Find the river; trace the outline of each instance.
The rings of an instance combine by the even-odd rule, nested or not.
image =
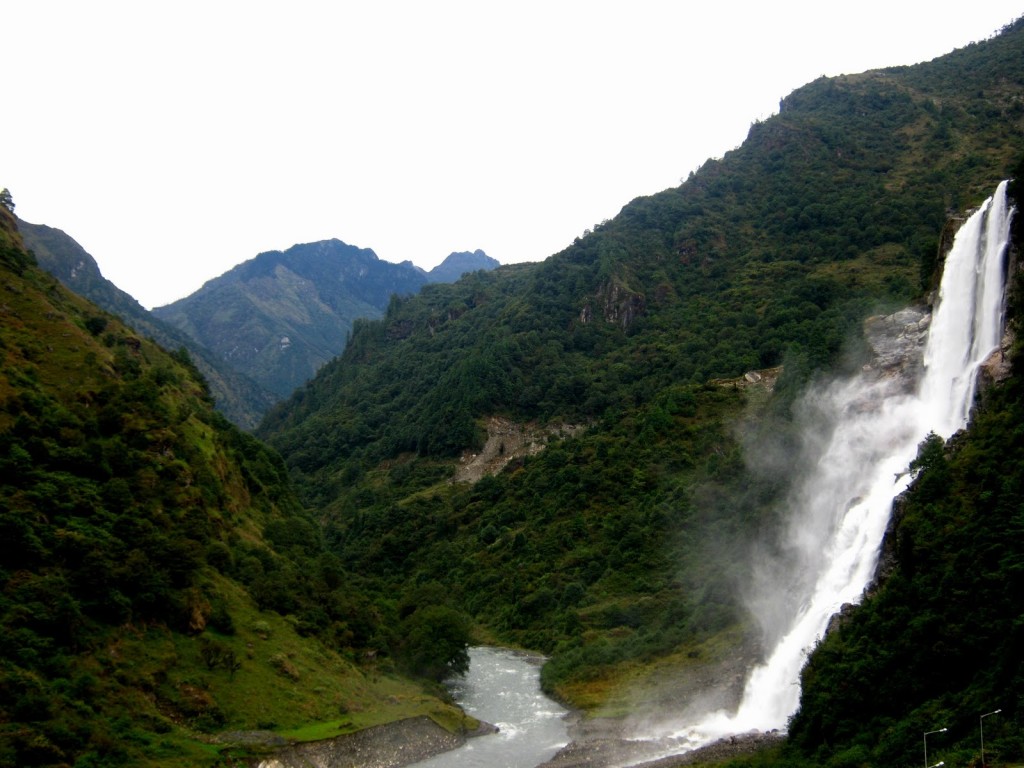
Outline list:
[[[465,677],[452,680],[448,686],[457,702],[469,715],[498,727],[498,733],[472,738],[460,748],[415,764],[415,768],[533,768],[549,760],[557,751],[568,743],[566,709],[544,695],[540,688],[539,675],[543,659],[537,656],[502,648],[474,647],[469,650],[470,668]]]

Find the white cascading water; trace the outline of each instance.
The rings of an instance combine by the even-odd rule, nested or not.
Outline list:
[[[696,748],[725,736],[756,731],[784,730],[800,702],[799,674],[808,653],[825,633],[829,620],[845,603],[858,603],[873,575],[894,498],[909,485],[908,469],[920,443],[931,431],[945,439],[966,425],[974,395],[977,369],[1000,344],[1003,323],[1005,258],[1013,209],[1008,206],[1005,181],[991,198],[962,225],[948,254],[924,353],[924,370],[916,393],[906,394],[895,380],[864,375],[832,385],[814,397],[813,408],[823,440],[817,463],[789,499],[790,515],[784,568],[786,583],[761,584],[761,595],[767,614],[778,617],[778,595],[791,597],[785,627],[775,633],[779,638],[766,662],[752,671],[736,712],[715,711],[684,728],[673,729],[670,738],[675,752]],[[820,420],[833,426],[830,434]]]

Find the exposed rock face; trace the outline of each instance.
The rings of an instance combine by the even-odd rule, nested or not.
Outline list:
[[[482,450],[478,454],[467,453],[462,456],[460,466],[455,475],[454,481],[475,483],[487,475],[494,475],[501,471],[512,460],[539,453],[545,446],[549,438],[570,436],[578,434],[586,427],[575,425],[561,425],[542,427],[530,424],[520,424],[501,417],[491,417],[487,423],[488,438]]]
[[[627,290],[619,285],[612,285],[604,292],[603,301],[603,314],[606,321],[620,325],[624,328],[628,328],[637,317],[644,312],[646,305],[643,295]]]
[[[923,355],[931,320],[929,307],[919,306],[906,308],[889,315],[869,317],[864,323],[864,335],[874,353],[872,360],[863,367],[864,372],[895,381],[903,392],[915,390],[923,371]],[[898,497],[894,502],[872,584],[868,588],[869,592],[895,568],[895,527],[898,523],[900,502]],[[826,629],[826,635],[838,630],[853,614],[856,606],[845,603],[831,618]]]
[[[1011,375],[1010,352],[1015,339],[1011,330],[1007,329],[1003,336],[999,349],[995,350],[982,364],[979,373],[979,389],[983,390],[989,386],[1006,380]]]
[[[849,603],[843,603],[838,612],[832,615],[829,621],[825,631],[826,636],[841,628],[845,622],[849,620],[856,608],[855,604]]]
[[[894,500],[892,510],[883,538],[873,577],[866,591],[866,595],[871,595],[893,574],[898,566],[898,533],[900,524],[904,515],[905,495],[901,494]],[[831,632],[833,628],[833,622],[838,627],[842,625],[842,621],[835,622],[835,617],[828,627]]]
[[[882,542],[878,561],[872,581],[867,590],[868,595],[874,592],[899,568],[900,527],[906,498],[902,494],[894,500],[892,510]],[[1003,335],[999,349],[995,350],[984,362],[978,372],[978,394],[982,397],[987,388],[1008,378],[1010,374],[1010,351],[1014,341],[1012,330],[1007,328]],[[884,349],[892,351],[901,343],[905,343],[908,354],[913,348],[911,340],[915,333],[912,329],[913,321],[912,316],[905,316],[908,324],[904,326],[905,334],[896,333],[897,339],[890,347],[886,341],[881,342]],[[884,318],[872,318],[867,321],[879,329],[897,329],[901,322],[891,319],[902,313]],[[830,622],[827,632],[840,627],[850,612],[844,607]],[[906,364],[897,362],[893,363],[890,369],[906,371]],[[926,330],[930,317],[925,316],[917,324]],[[919,358],[915,375],[912,381],[916,382],[916,373],[920,372],[920,362]],[[918,343],[922,352],[925,340],[923,336]],[[955,435],[949,441],[954,445],[959,436]],[[894,354],[893,361],[899,356]]]
[[[740,377],[725,379],[712,379],[709,383],[719,386],[743,389],[752,388],[759,388],[768,392],[772,392],[783,370],[781,365],[773,368],[748,371]]]
[[[618,325],[625,329],[629,327],[637,317],[645,312],[647,304],[644,295],[630,290],[615,282],[608,282],[601,286],[594,298],[600,308],[601,314],[606,322]],[[594,313],[590,300],[580,309],[579,320],[584,324],[589,323],[593,319]]]
[[[932,315],[926,307],[909,307],[892,314],[868,318],[864,324],[865,336],[874,353],[873,361],[865,366],[865,370],[878,372],[882,376],[896,377],[902,380],[907,389],[916,384],[923,366],[923,351]]]

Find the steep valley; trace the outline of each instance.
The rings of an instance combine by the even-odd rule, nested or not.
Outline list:
[[[634,738],[644,725],[739,702],[748,670],[768,657],[779,630],[750,606],[772,613],[797,592],[766,588],[768,571],[800,580],[778,533],[832,429],[806,404],[829,383],[860,375],[917,376],[922,366],[906,354],[923,341],[952,231],[1007,178],[1011,203],[1024,201],[1024,22],[1023,18],[992,38],[918,65],[815,80],[783,98],[778,115],[753,123],[744,144],[698,168],[680,186],[634,200],[542,263],[499,266],[407,290],[394,274],[375,283],[377,313],[344,321],[319,287],[353,283],[373,253],[350,253],[354,271],[341,278],[330,253],[353,247],[329,240],[262,255],[156,315],[197,339],[218,322],[232,326],[211,349],[221,360],[242,348],[280,400],[248,435],[220,416],[189,352],[168,352],[45,274],[24,247],[8,210],[0,208],[0,356],[0,765],[235,765],[268,756],[283,742],[319,741],[401,721],[459,738],[474,725],[448,703],[438,681],[466,669],[469,643],[504,645],[544,653],[543,690],[575,710],[578,743],[557,765],[602,765],[586,748]],[[969,429],[922,439],[886,532],[882,574],[801,652],[799,707],[776,733],[737,739],[736,748],[662,761],[832,768],[920,764],[921,733],[945,726],[940,758],[948,765],[978,765],[977,716],[999,710],[984,726],[990,765],[1024,761],[1021,692],[1024,688],[1024,389],[1020,366],[1022,215],[1013,220],[1002,366],[978,393]],[[313,327],[301,366],[284,359]],[[316,335],[346,342],[312,351]],[[855,400],[845,411],[869,410],[878,404]]]

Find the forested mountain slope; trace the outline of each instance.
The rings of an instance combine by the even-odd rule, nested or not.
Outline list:
[[[55,276],[67,287],[111,313],[118,315],[134,328],[169,350],[185,348],[208,383],[218,410],[234,423],[246,430],[252,430],[277,398],[232,368],[191,337],[150,313],[133,298],[103,277],[95,260],[72,238],[60,230],[44,225],[32,224],[19,220],[18,227],[27,248],[32,251],[40,266]]]
[[[582,705],[614,699],[608,682],[658,658],[709,659],[746,635],[732,585],[744,572],[745,544],[771,525],[791,467],[789,403],[813,373],[862,363],[861,324],[866,317],[920,299],[930,287],[947,218],[979,202],[1010,175],[1024,148],[1024,20],[997,36],[924,64],[814,81],[784,98],[779,114],[753,126],[743,145],[702,167],[679,187],[639,199],[541,264],[504,267],[392,303],[382,321],[356,323],[347,351],[269,415],[258,432],[283,454],[306,501],[323,509],[328,539],[345,564],[389,584],[430,583],[454,597],[498,636],[555,653],[544,674],[548,687]],[[489,416],[521,422],[568,423],[587,429],[470,487],[446,482],[463,454],[480,449]],[[775,444],[758,462],[745,461],[742,448],[753,433]],[[739,376],[751,370],[772,371],[751,387]]]
[[[214,739],[222,731],[256,730],[288,732],[315,722],[333,734],[418,713],[448,718],[447,707],[393,673],[396,663],[419,674],[444,669],[453,658],[416,646],[417,604],[406,605],[403,637],[394,606],[365,590],[325,548],[315,521],[298,503],[279,457],[216,413],[205,385],[185,353],[167,353],[111,315],[64,288],[25,252],[6,206],[0,212],[0,588],[0,766],[72,765],[213,765],[251,750],[232,738]],[[435,604],[429,622],[453,618]]]
[[[266,421],[263,430],[306,472],[335,471],[351,450],[380,459],[409,449],[432,455],[452,454],[472,443],[474,419],[496,411],[524,418],[594,418],[625,399],[635,402],[670,383],[697,382],[788,362],[807,369],[831,363],[867,313],[920,296],[923,276],[932,274],[937,243],[948,214],[979,202],[1007,175],[1020,150],[1019,138],[1024,121],[1021,23],[999,36],[926,64],[815,81],[783,99],[780,114],[752,126],[747,141],[720,160],[710,160],[682,186],[631,202],[620,214],[540,265],[505,267],[454,286],[432,286],[416,299],[391,305],[383,322],[359,324],[347,354]]]

